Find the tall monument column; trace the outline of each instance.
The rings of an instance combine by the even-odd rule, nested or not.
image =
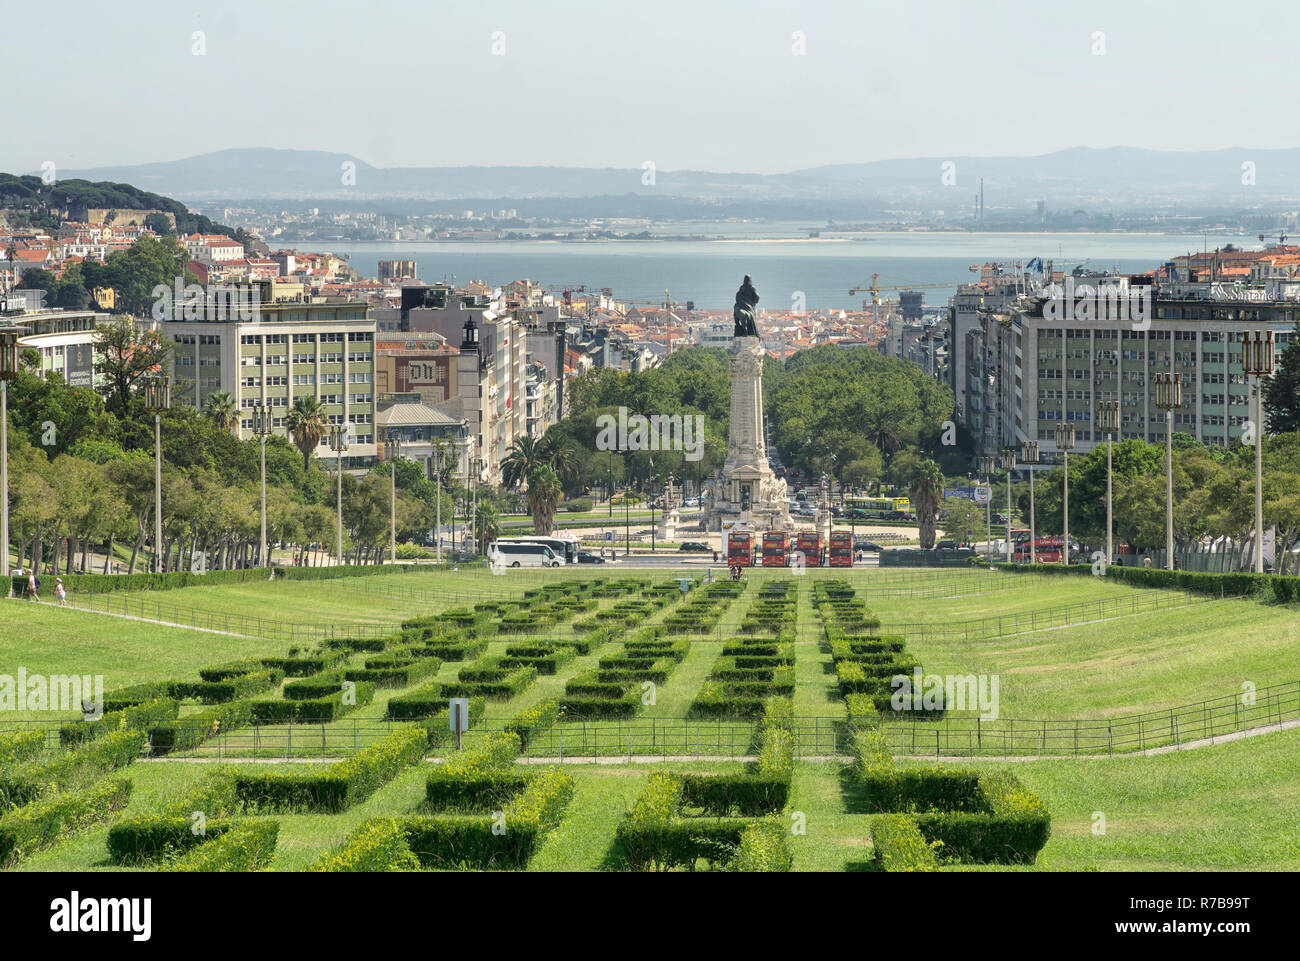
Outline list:
[[[738,292],[734,311],[735,325],[730,354],[730,417],[727,455],[722,468],[713,478],[709,528],[716,530],[732,525],[739,525],[750,530],[784,530],[789,524],[786,482],[776,478],[768,463],[762,404],[762,367],[764,352],[755,321],[755,313],[758,296],[748,276]]]

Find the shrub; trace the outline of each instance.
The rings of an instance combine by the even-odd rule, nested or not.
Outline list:
[[[107,773],[127,766],[139,756],[144,743],[144,735],[140,731],[117,730],[74,750],[66,751],[51,758],[36,757],[0,771],[0,808],[27,804],[47,794],[62,791],[74,791],[89,785]]]
[[[890,872],[932,872],[938,869],[935,850],[939,845],[926,840],[913,817],[905,814],[887,814],[873,817],[871,823],[874,858],[879,870]]]
[[[252,717],[252,701],[241,700],[215,706],[181,718],[165,721],[150,728],[148,733],[151,754],[161,756],[176,750],[190,750],[211,737],[237,728],[249,723]]]
[[[560,703],[558,699],[548,698],[516,714],[503,728],[504,732],[516,734],[520,740],[521,751],[526,751],[531,737],[551,727],[560,714]]]
[[[283,673],[277,669],[266,669],[251,673],[236,675],[220,680],[192,682],[173,682],[171,688],[173,696],[198,700],[205,704],[215,704],[228,702],[266,691],[279,684],[283,677]]]
[[[269,866],[274,856],[278,835],[279,823],[273,820],[250,820],[239,822],[217,837],[200,844],[168,866],[164,870],[182,872],[244,872],[261,870]]]
[[[628,866],[634,870],[685,866],[693,869],[698,860],[728,861],[738,849],[746,823],[737,819],[681,818],[684,784],[682,776],[666,772],[651,773],[646,787],[633,803],[632,809],[616,830]]]
[[[106,844],[112,863],[122,865],[140,865],[171,856],[183,854],[196,847],[219,837],[231,828],[235,821],[210,819],[204,823],[202,832],[196,830],[198,823],[186,815],[153,815],[125,819],[112,826],[108,833]]]
[[[79,791],[51,794],[23,807],[9,811],[0,817],[0,868],[11,866],[33,851],[50,845],[83,827],[106,820],[126,806],[131,792],[131,781],[121,778],[110,778]]]
[[[337,813],[365,800],[402,770],[417,763],[422,758],[427,741],[427,733],[421,728],[404,728],[393,732],[375,744],[317,774],[241,772],[234,775],[235,789],[245,810],[261,812],[309,811]]]
[[[418,870],[420,866],[408,843],[406,834],[399,821],[389,818],[373,818],[362,823],[339,848],[327,854],[306,870],[314,872],[408,872]]]
[[[68,746],[83,744],[109,731],[120,729],[146,729],[154,725],[177,717],[180,705],[174,698],[160,698],[110,713],[106,713],[97,721],[75,721],[61,726],[59,733],[62,744]]]
[[[727,870],[735,872],[786,872],[791,871],[793,860],[787,844],[788,832],[784,824],[775,819],[748,825],[742,832],[736,855],[727,865]]]
[[[524,772],[516,769],[514,762],[521,750],[521,738],[515,733],[494,733],[486,736],[482,743],[473,749],[454,755],[431,770],[426,783],[426,805],[433,810],[479,810],[503,805],[524,787],[526,780]]]
[[[25,760],[34,756],[40,752],[44,746],[45,740],[45,735],[43,731],[36,730],[32,731],[19,731],[0,733],[0,765],[6,765]]]
[[[423,717],[417,724],[427,732],[427,738],[429,746],[437,746],[449,743],[456,737],[450,728],[450,708],[448,703],[443,702],[437,713],[430,717]],[[484,697],[469,698],[468,711],[468,721],[471,728],[484,716],[486,704]]]
[[[296,700],[249,701],[253,719],[263,723],[277,723],[291,720],[299,722],[327,722],[343,716],[359,707],[369,704],[373,699],[375,687],[372,683],[364,681],[347,683],[354,684],[349,695],[347,688],[325,697]]]

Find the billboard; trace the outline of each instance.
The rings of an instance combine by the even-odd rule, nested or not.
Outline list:
[[[450,355],[419,358],[399,356],[394,359],[394,381],[393,390],[398,393],[413,392],[434,392],[444,399],[448,399],[450,388]]]
[[[984,486],[977,487],[944,487],[944,498],[962,498],[971,500],[982,506],[990,502],[991,496],[991,489]]]
[[[94,344],[73,344],[65,346],[65,356],[64,377],[68,386],[90,388],[94,386]]]

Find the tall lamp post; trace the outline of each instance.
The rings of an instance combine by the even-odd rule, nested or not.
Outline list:
[[[18,339],[21,329],[13,325],[0,326],[0,564],[5,582],[6,597],[11,592],[9,548],[9,505],[7,417],[7,386],[9,381],[17,378],[19,371]]]
[[[336,558],[337,565],[342,566],[343,562],[342,490],[341,478],[342,474],[341,462],[343,453],[349,448],[347,426],[340,424],[331,426],[329,433],[329,448],[334,452],[336,459],[337,489],[336,500],[337,520],[336,537],[337,535]]]
[[[1165,413],[1166,427],[1166,570],[1174,570],[1173,505],[1172,463],[1172,439],[1173,411],[1182,406],[1182,391],[1181,374],[1159,373],[1155,375],[1155,406]]]
[[[1262,379],[1273,375],[1275,346],[1273,330],[1258,330],[1248,333],[1242,332],[1242,371],[1255,379],[1256,424],[1255,435],[1255,534],[1254,569],[1256,573],[1262,574],[1264,570],[1263,548],[1262,475],[1262,450],[1264,429],[1262,403]]]
[[[992,555],[991,526],[991,508],[993,476],[995,459],[988,455],[982,455],[979,462],[981,475],[985,483],[989,485],[989,495],[986,501],[986,553],[990,559]]]
[[[1071,423],[1063,423],[1056,426],[1056,442],[1058,449],[1064,453],[1063,476],[1063,536],[1062,563],[1068,566],[1070,549],[1069,524],[1069,485],[1068,481],[1069,459],[1069,451],[1075,447],[1075,426]]]
[[[1114,563],[1113,540],[1113,439],[1119,428],[1120,409],[1118,401],[1103,401],[1098,404],[1097,421],[1097,429],[1107,436],[1107,480],[1106,503],[1106,564]]]
[[[161,468],[161,413],[170,409],[170,378],[166,375],[153,375],[148,378],[145,385],[145,409],[154,415],[156,457],[155,462],[155,524],[154,567],[156,573],[162,573],[163,562],[162,555]]]
[[[1031,565],[1036,563],[1036,526],[1035,503],[1034,468],[1040,463],[1039,441],[1029,441],[1022,446],[1020,460],[1022,465],[1028,468],[1030,487],[1030,561]]]
[[[267,527],[266,455],[265,451],[267,440],[272,431],[272,408],[259,403],[253,409],[252,428],[254,435],[259,438],[260,454],[260,532],[259,563],[269,569],[271,565],[268,550]]]
[[[435,538],[436,563],[441,564],[441,487],[443,463],[443,452],[441,446],[436,446],[434,452],[436,495]]]
[[[1012,546],[1011,529],[1012,507],[1011,473],[1015,465],[1015,448],[1005,448],[1000,453],[1000,466],[1006,474],[1007,493],[1006,538],[1005,550],[1006,554],[1006,560],[1009,565],[1012,561]]]
[[[397,461],[401,457],[402,442],[398,433],[390,428],[386,434],[385,451],[386,459],[391,466],[390,475],[390,563],[396,563],[396,488],[395,484]]]

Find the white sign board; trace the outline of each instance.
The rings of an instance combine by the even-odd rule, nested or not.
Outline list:
[[[468,717],[468,706],[469,702],[467,698],[451,698],[449,702],[449,729],[453,732],[462,732],[468,729],[469,724]]]
[[[987,505],[991,499],[991,488],[982,486],[978,486],[974,488],[974,502],[981,506]]]

